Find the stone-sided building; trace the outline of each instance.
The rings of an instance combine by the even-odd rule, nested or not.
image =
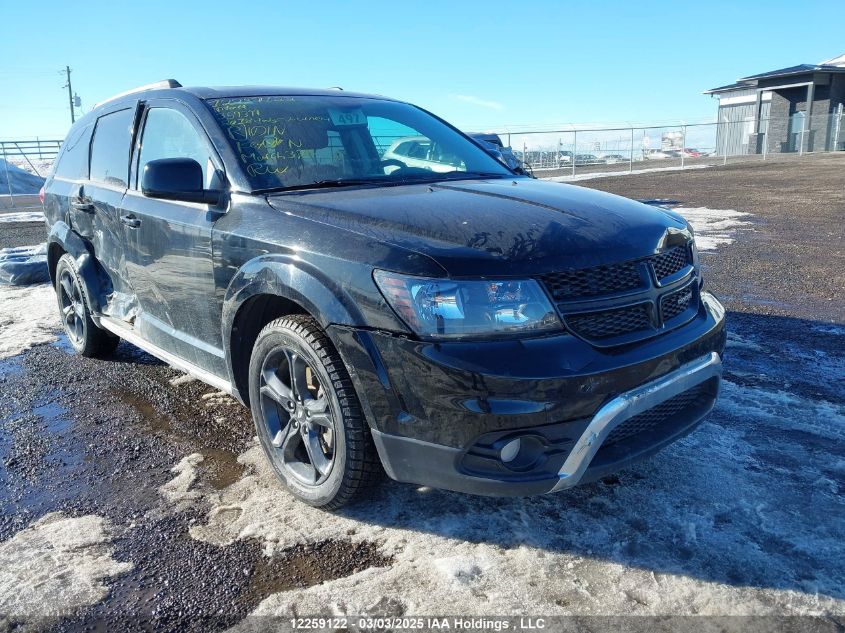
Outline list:
[[[818,64],[803,64],[741,78],[735,83],[705,91],[719,100],[719,128],[717,138],[717,151],[721,155],[845,150],[845,54]]]

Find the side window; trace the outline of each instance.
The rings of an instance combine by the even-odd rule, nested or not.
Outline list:
[[[400,143],[392,152],[397,155],[405,156],[409,155],[413,142],[411,141],[405,141],[407,142]]]
[[[81,125],[74,128],[70,131],[62,147],[62,151],[56,161],[54,176],[71,180],[88,179],[89,153],[93,122],[86,125]]]
[[[430,141],[426,140],[427,141],[420,141],[414,142],[407,154],[409,157],[419,159],[425,160],[429,158]]]
[[[459,170],[465,170],[465,166],[462,160],[456,155],[445,150],[439,145],[435,145],[430,154],[430,160],[457,168]]]
[[[141,142],[141,148],[138,168],[139,182],[145,166],[150,161],[168,158],[191,158],[198,162],[203,169],[203,181],[206,187],[211,187],[210,179],[214,174],[214,168],[211,162],[208,144],[187,117],[177,110],[159,107],[153,107],[148,111]]]
[[[89,179],[123,187],[127,186],[129,156],[134,109],[125,109],[99,117],[94,132],[94,136],[91,148],[90,171]]]

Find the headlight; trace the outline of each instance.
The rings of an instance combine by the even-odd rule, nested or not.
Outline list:
[[[700,260],[698,251],[693,234],[693,239],[691,243],[692,262],[694,269],[695,273],[698,277],[699,289],[704,288],[704,279],[702,274]]]
[[[433,338],[483,337],[499,333],[539,333],[561,329],[561,324],[550,302],[535,280],[499,280],[457,281],[409,276],[377,270],[374,274],[374,279],[388,303],[411,330],[422,337]]]

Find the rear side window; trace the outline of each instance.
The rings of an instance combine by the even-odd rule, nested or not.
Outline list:
[[[113,185],[127,187],[129,155],[131,139],[131,132],[134,116],[134,110],[126,109],[102,116],[98,119],[95,130],[91,149],[90,172],[90,179]]]
[[[56,163],[54,176],[74,180],[88,178],[89,149],[93,122],[83,125],[76,126],[68,134]]]

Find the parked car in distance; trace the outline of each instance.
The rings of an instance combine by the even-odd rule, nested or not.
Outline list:
[[[685,148],[682,152],[684,156],[692,158],[702,157],[703,153],[697,149],[693,148]]]
[[[442,148],[433,143],[431,139],[420,136],[397,138],[381,157],[383,161],[396,161],[395,165],[388,165],[386,171],[389,172],[400,168],[400,163],[408,167],[419,168],[437,172],[450,172],[461,168],[460,158],[454,154],[450,155]]]
[[[279,480],[302,502],[326,508],[339,508],[375,483],[382,472],[399,481],[477,494],[523,495],[553,492],[602,477],[646,457],[693,430],[715,404],[725,341],[724,308],[704,286],[692,228],[675,212],[591,189],[527,178],[506,167],[456,128],[407,102],[349,92],[271,87],[187,88],[172,80],[126,92],[98,105],[73,125],[44,187],[48,264],[66,337],[79,355],[110,356],[121,338],[250,406],[259,443]]]
[[[492,133],[470,133],[469,136],[482,144],[485,150],[490,153],[508,167],[514,170],[527,173],[528,169],[525,166],[514,153],[511,147],[505,146],[499,135]]]
[[[575,162],[576,166],[589,165],[602,164],[604,161],[593,154],[577,154],[575,157]]]
[[[673,158],[678,156],[673,154],[671,150],[649,149],[651,150],[643,150],[643,160],[659,160]]]
[[[558,160],[559,164],[564,165],[571,165],[573,160],[573,153],[570,151],[560,151],[558,154]]]
[[[624,162],[629,162],[629,157],[619,154],[609,154],[602,157],[605,163],[610,164],[614,164]]]

